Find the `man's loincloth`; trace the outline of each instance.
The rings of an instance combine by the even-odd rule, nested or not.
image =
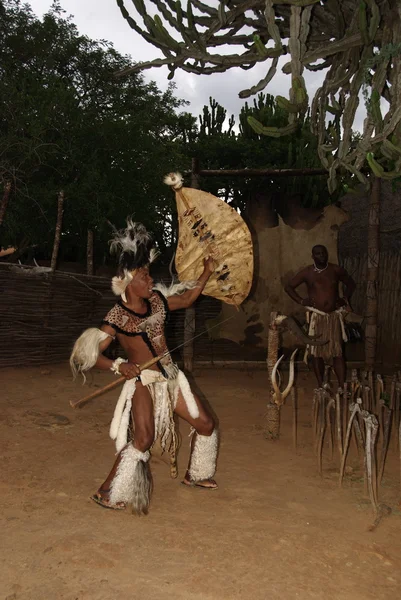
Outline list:
[[[141,383],[147,387],[153,400],[153,406],[155,429],[155,436],[154,441],[159,438],[162,449],[166,450],[168,439],[176,437],[173,413],[178,399],[179,392],[181,392],[189,414],[194,419],[199,418],[199,410],[188,381],[183,372],[176,368],[175,377],[168,379],[159,371],[148,369],[142,371],[140,377]],[[110,427],[110,437],[115,441],[117,453],[121,451],[129,441],[131,408],[136,389],[136,379],[132,379],[125,382],[118,400]]]
[[[313,356],[322,358],[325,362],[329,362],[334,357],[339,357],[343,355],[343,342],[347,340],[343,324],[341,311],[336,311],[322,315],[314,312],[310,312],[309,336],[317,337],[321,340],[327,340],[327,344],[319,346],[308,346],[309,354]]]

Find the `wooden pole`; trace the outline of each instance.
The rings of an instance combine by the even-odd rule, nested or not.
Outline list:
[[[5,182],[2,200],[0,204],[0,225],[2,224],[4,219],[11,192],[12,182],[9,180]]]
[[[87,235],[87,275],[93,276],[94,272],[94,235],[93,230],[89,229],[88,228]]]
[[[76,401],[70,401],[70,405],[72,408],[76,408],[80,407],[88,402],[93,399],[101,395],[106,392],[111,390],[126,382],[128,380],[124,377],[120,377],[105,386],[86,396]],[[161,359],[163,355],[155,357],[144,363],[138,366],[141,372],[142,371],[149,368],[155,364]]]
[[[278,326],[274,323],[278,312],[270,312],[270,323],[268,337],[268,344],[267,365],[269,381],[269,394],[266,408],[265,433],[266,439],[273,440],[279,439],[280,431],[280,406],[274,402],[274,392],[271,381],[272,381],[272,371],[278,359],[279,337],[279,333]]]
[[[52,255],[51,260],[51,269],[54,271],[56,268],[61,236],[62,220],[63,214],[64,196],[64,192],[65,191],[61,190],[58,195],[58,203],[57,218],[55,232],[54,242]]]
[[[369,205],[368,230],[368,253],[366,303],[365,358],[366,370],[371,371],[373,370],[376,358],[377,334],[378,300],[379,270],[380,248],[380,205],[381,183],[380,178],[375,177],[372,184]]]
[[[185,310],[184,327],[184,342],[183,355],[184,369],[189,372],[193,372],[194,354],[194,343],[193,338],[195,334],[196,326],[196,313],[195,306],[193,305]],[[192,188],[199,189],[199,163],[198,159],[194,158],[192,160],[192,167],[190,183]]]

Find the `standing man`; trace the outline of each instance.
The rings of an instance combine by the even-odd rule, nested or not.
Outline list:
[[[319,387],[323,386],[325,363],[332,360],[334,369],[340,388],[343,389],[345,381],[346,369],[343,353],[343,343],[346,339],[342,314],[349,306],[350,299],[355,289],[355,283],[345,269],[328,261],[328,252],[326,247],[322,245],[317,245],[312,248],[313,264],[302,269],[285,287],[287,294],[296,302],[302,306],[309,307],[317,311],[312,310],[309,335],[318,336],[322,339],[328,339],[328,343],[322,346],[310,346],[310,352],[312,356],[313,366]],[[307,284],[307,297],[302,299],[295,290],[303,283]],[[343,283],[343,297],[339,295],[339,282]]]

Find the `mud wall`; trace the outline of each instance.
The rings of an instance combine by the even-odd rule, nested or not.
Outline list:
[[[338,234],[340,226],[348,220],[347,212],[336,206],[328,206],[322,211],[298,211],[296,218],[289,216],[285,219],[278,215],[274,221],[267,213],[266,207],[259,200],[259,208],[254,206],[247,216],[254,240],[255,258],[255,268],[254,283],[250,295],[243,305],[237,317],[222,325],[219,333],[220,337],[228,339],[243,345],[267,347],[268,329],[271,311],[297,316],[302,322],[305,310],[295,303],[284,291],[284,286],[299,270],[312,262],[310,249],[317,244],[323,244],[328,248],[330,262],[338,263]],[[225,319],[236,310],[223,304],[221,318]],[[306,295],[306,290],[300,286],[299,291],[300,295]]]

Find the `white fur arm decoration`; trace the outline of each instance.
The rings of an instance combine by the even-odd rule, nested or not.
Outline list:
[[[191,281],[177,282],[173,282],[168,286],[162,283],[158,283],[152,288],[160,292],[161,292],[164,297],[167,298],[174,295],[180,295],[186,291],[193,289],[199,285],[198,281]]]
[[[120,370],[120,365],[123,363],[129,362],[127,360],[120,357],[118,357],[118,358],[114,360],[110,369],[116,375],[121,375]]]
[[[97,328],[89,328],[82,333],[75,343],[70,358],[70,366],[75,380],[77,373],[81,373],[86,381],[84,373],[93,367],[96,363],[100,353],[99,345],[108,338],[113,336]]]

